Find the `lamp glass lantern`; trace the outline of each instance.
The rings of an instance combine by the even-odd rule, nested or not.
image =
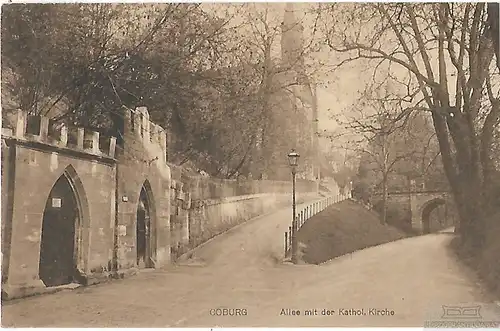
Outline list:
[[[298,162],[300,155],[294,150],[292,150],[288,155],[289,164],[291,167],[295,167],[298,166]]]

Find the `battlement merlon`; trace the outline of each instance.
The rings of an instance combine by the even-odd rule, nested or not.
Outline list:
[[[124,116],[132,132],[134,132],[137,138],[147,145],[154,144],[161,148],[163,157],[165,164],[167,161],[167,133],[165,129],[151,121],[147,107],[136,107],[136,109],[131,109],[127,107],[123,106]]]
[[[29,115],[25,112],[21,110],[15,110],[9,116],[13,131],[12,138],[20,140],[35,142],[60,148],[70,149],[93,155],[115,158],[116,137],[102,137],[99,132],[94,131],[79,127],[69,127],[62,123],[55,122],[48,117],[36,115]]]

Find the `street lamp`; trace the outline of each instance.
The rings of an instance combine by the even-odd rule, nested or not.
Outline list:
[[[292,176],[292,207],[293,211],[292,232],[292,248],[291,246],[292,254],[292,263],[297,263],[297,247],[298,249],[296,234],[297,230],[296,209],[296,169],[298,165],[298,162],[300,155],[292,149],[292,150],[288,155],[289,164],[291,168]]]
[[[293,169],[298,166],[298,160],[300,156],[299,154],[292,149],[292,150],[288,155],[289,163],[292,168]]]

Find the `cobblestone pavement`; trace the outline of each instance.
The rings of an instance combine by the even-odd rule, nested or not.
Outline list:
[[[441,306],[467,302],[488,302],[486,294],[481,290],[467,270],[463,269],[446,247],[453,235],[442,233],[402,240],[353,253],[319,266],[305,265],[294,266],[280,263],[283,247],[283,234],[288,227],[290,210],[286,209],[250,222],[210,242],[197,250],[192,260],[167,269],[143,272],[136,276],[95,286],[8,302],[2,306],[2,323],[4,327],[233,327],[361,326],[407,326],[422,327],[429,310],[440,310]],[[221,313],[225,307],[232,316],[217,316],[210,313]],[[356,316],[350,309],[363,310],[366,315]],[[304,310],[315,310],[318,314],[306,316]],[[388,315],[372,315],[375,309]],[[300,315],[283,315],[282,313],[292,314],[299,311]]]

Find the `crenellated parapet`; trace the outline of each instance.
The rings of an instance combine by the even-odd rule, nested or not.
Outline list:
[[[2,128],[2,135],[22,141],[42,144],[63,149],[67,149],[97,156],[115,158],[116,138],[112,137],[103,136],[98,132],[79,127],[67,126],[65,124],[57,122],[47,117],[30,115],[23,111],[19,110],[12,113],[12,130]]]
[[[165,129],[151,121],[147,107],[138,107],[135,109],[130,109],[124,106],[125,118],[131,131],[136,137],[138,140],[142,141],[145,146],[160,148],[165,162],[167,162],[167,133]]]

